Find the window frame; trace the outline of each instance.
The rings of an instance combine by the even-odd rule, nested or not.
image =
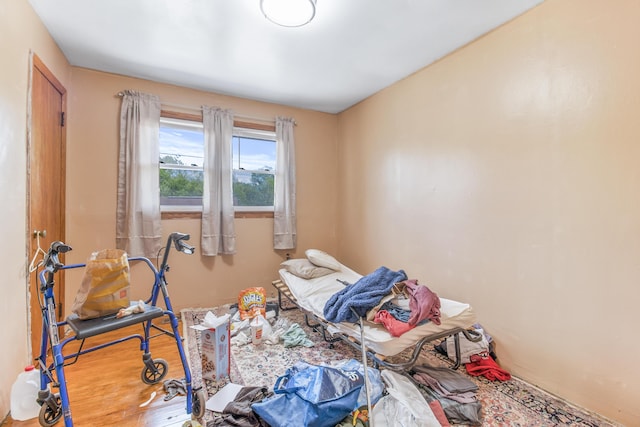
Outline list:
[[[202,203],[192,205],[188,204],[181,205],[179,204],[174,205],[170,204],[163,204],[163,198],[161,195],[160,200],[160,206],[161,212],[201,212],[202,208]],[[175,123],[174,125],[178,128],[189,129],[187,128],[197,129],[203,132],[203,127],[202,120],[195,120],[173,117],[163,117],[161,114],[161,120],[160,124],[162,127],[162,120],[179,120],[183,122],[189,122],[187,123]],[[202,172],[203,168],[198,166],[194,166],[186,164],[165,164],[159,163],[159,171],[163,169],[170,170],[180,170],[187,171]]]
[[[275,125],[273,131],[269,131],[262,129],[255,129],[246,127],[236,126],[234,121],[233,137],[267,140],[276,142],[275,129]],[[274,205],[271,206],[234,206],[234,211],[245,212],[274,212]],[[274,172],[270,173],[258,170],[249,171],[254,174],[258,174],[273,175],[275,180],[275,167]],[[237,170],[234,165],[232,165],[232,170]]]
[[[161,205],[161,215],[162,219],[202,218],[202,206],[179,206]],[[235,218],[274,218],[273,207],[234,207],[235,214]],[[238,128],[269,132],[275,134],[275,124],[256,123],[243,120],[234,120],[233,128]],[[202,123],[202,115],[198,114],[179,112],[167,110],[161,110],[161,118],[178,119]]]

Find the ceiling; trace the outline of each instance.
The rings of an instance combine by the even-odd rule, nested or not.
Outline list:
[[[261,14],[258,0],[28,0],[72,65],[228,95],[331,113],[337,113],[428,65],[533,7],[543,0],[318,0],[315,19],[305,26],[294,28],[278,27]]]

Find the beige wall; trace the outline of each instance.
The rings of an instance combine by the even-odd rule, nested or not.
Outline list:
[[[0,311],[4,322],[0,329],[0,340],[2,347],[0,354],[0,421],[10,409],[10,389],[13,382],[24,366],[31,363],[28,352],[28,335],[27,253],[26,189],[27,177],[27,109],[30,56],[31,51],[35,52],[68,90],[70,68],[68,63],[28,4],[26,0],[0,0],[0,89],[0,179],[0,193],[4,197],[0,214],[0,234],[3,240],[0,250],[3,268],[0,284]]]
[[[633,0],[612,2],[548,0],[540,6],[433,65],[379,93],[339,116],[339,257],[364,274],[380,265],[403,269],[442,296],[471,302],[485,328],[496,338],[499,361],[514,374],[585,407],[632,426],[640,424],[640,377],[637,305],[640,300],[640,121],[637,116],[640,111],[640,3]]]
[[[114,95],[125,89],[135,89],[158,95],[162,102],[197,108],[203,104],[233,109],[237,115],[273,119],[276,115],[294,117],[297,123],[294,132],[296,141],[297,173],[298,251],[288,251],[292,256],[303,256],[303,251],[312,245],[334,253],[337,249],[335,236],[337,175],[337,116],[214,94],[73,67],[72,77],[74,90],[69,98],[67,222],[67,239],[74,249],[67,257],[69,262],[82,262],[96,249],[115,246],[115,220],[120,99]],[[272,295],[271,281],[277,278],[277,268],[287,252],[273,250],[273,219],[236,219],[237,254],[233,256],[201,257],[197,251],[195,257],[174,253],[170,259],[172,268],[168,277],[173,305],[177,309],[193,306],[210,306],[237,301],[238,292],[246,287],[263,286]],[[190,233],[192,244],[199,248],[200,219],[163,220],[163,231],[166,235],[174,231]],[[67,282],[67,303],[69,308],[77,291],[79,278],[69,274]],[[132,284],[140,290],[133,295],[146,298],[151,285],[145,278]]]

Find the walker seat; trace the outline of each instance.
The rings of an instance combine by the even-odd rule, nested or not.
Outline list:
[[[116,314],[114,314],[92,319],[79,319],[77,315],[73,314],[67,317],[67,323],[75,333],[76,339],[83,339],[108,332],[116,330],[163,316],[165,311],[160,307],[145,304],[145,311],[141,313],[136,313],[120,318],[116,318]]]

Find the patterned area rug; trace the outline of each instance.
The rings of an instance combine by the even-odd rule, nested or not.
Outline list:
[[[315,332],[305,324],[304,317],[299,310],[280,311],[280,316],[302,326],[307,335],[314,343],[313,347],[299,347],[286,348],[281,344],[271,345],[264,342],[257,346],[250,343],[242,346],[231,346],[231,358],[230,379],[217,382],[202,379],[200,355],[200,334],[189,326],[201,323],[208,310],[219,316],[228,312],[227,305],[218,308],[204,309],[186,309],[181,312],[186,343],[185,347],[191,368],[194,386],[205,385],[208,396],[212,396],[219,389],[229,382],[245,385],[273,387],[277,378],[285,373],[286,369],[300,360],[313,364],[330,364],[352,358],[361,360],[360,353],[344,342],[335,342],[332,347],[323,340],[322,334]],[[557,426],[576,427],[614,427],[618,425],[570,404],[535,387],[517,378],[504,382],[493,382],[481,377],[468,377],[479,386],[478,397],[482,405],[482,426],[492,427],[500,426],[535,427]],[[422,351],[420,361],[435,366],[450,366],[446,358],[435,351],[432,345],[426,345]],[[212,426],[217,413],[206,411],[202,424],[208,427]],[[464,373],[462,366],[458,371]]]

